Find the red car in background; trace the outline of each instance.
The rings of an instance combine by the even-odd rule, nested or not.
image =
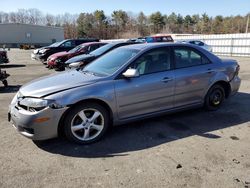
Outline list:
[[[68,51],[60,52],[56,53],[48,57],[47,62],[47,68],[53,69],[53,68],[57,70],[64,70],[64,62],[73,57],[83,54],[87,54],[94,50],[95,50],[100,47],[108,43],[102,42],[91,42],[89,43],[85,43],[78,46],[67,52]]]

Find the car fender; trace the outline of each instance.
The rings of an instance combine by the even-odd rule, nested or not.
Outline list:
[[[64,107],[66,106],[69,107],[73,106],[82,101],[89,100],[98,100],[103,102],[108,105],[112,112],[112,115],[115,120],[118,117],[116,113],[116,104],[115,93],[113,82],[109,81],[102,81],[102,82],[80,87],[74,88],[56,93],[48,96],[45,98],[52,100],[57,99],[56,102],[60,105]]]
[[[205,97],[210,88],[216,83],[219,82],[223,81],[224,82],[228,82],[226,83],[230,82],[230,80],[229,76],[228,76],[223,72],[217,72],[210,80],[209,84],[205,91],[204,92],[204,97]]]

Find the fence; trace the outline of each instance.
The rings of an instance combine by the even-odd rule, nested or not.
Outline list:
[[[250,56],[250,33],[245,33],[247,34],[227,34],[207,35],[187,35],[189,36],[181,35],[173,35],[174,40],[178,41],[179,40],[201,40],[212,47],[213,49],[213,53],[218,54],[216,55],[235,56]]]

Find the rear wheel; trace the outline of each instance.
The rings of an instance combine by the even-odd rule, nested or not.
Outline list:
[[[101,105],[93,103],[88,103],[80,105],[79,105],[73,108],[68,114],[65,119],[65,124],[64,129],[66,137],[70,140],[81,144],[86,144],[98,141],[103,136],[107,129],[109,124],[109,117],[106,109],[101,106]]]
[[[217,84],[213,86],[209,89],[209,90],[205,98],[205,104],[204,104],[206,109],[213,111],[214,111],[218,109],[219,109],[225,98],[225,90],[221,85]]]

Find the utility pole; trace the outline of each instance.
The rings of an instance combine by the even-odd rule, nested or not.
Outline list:
[[[246,26],[246,33],[248,33],[249,20],[249,14],[248,14]]]

